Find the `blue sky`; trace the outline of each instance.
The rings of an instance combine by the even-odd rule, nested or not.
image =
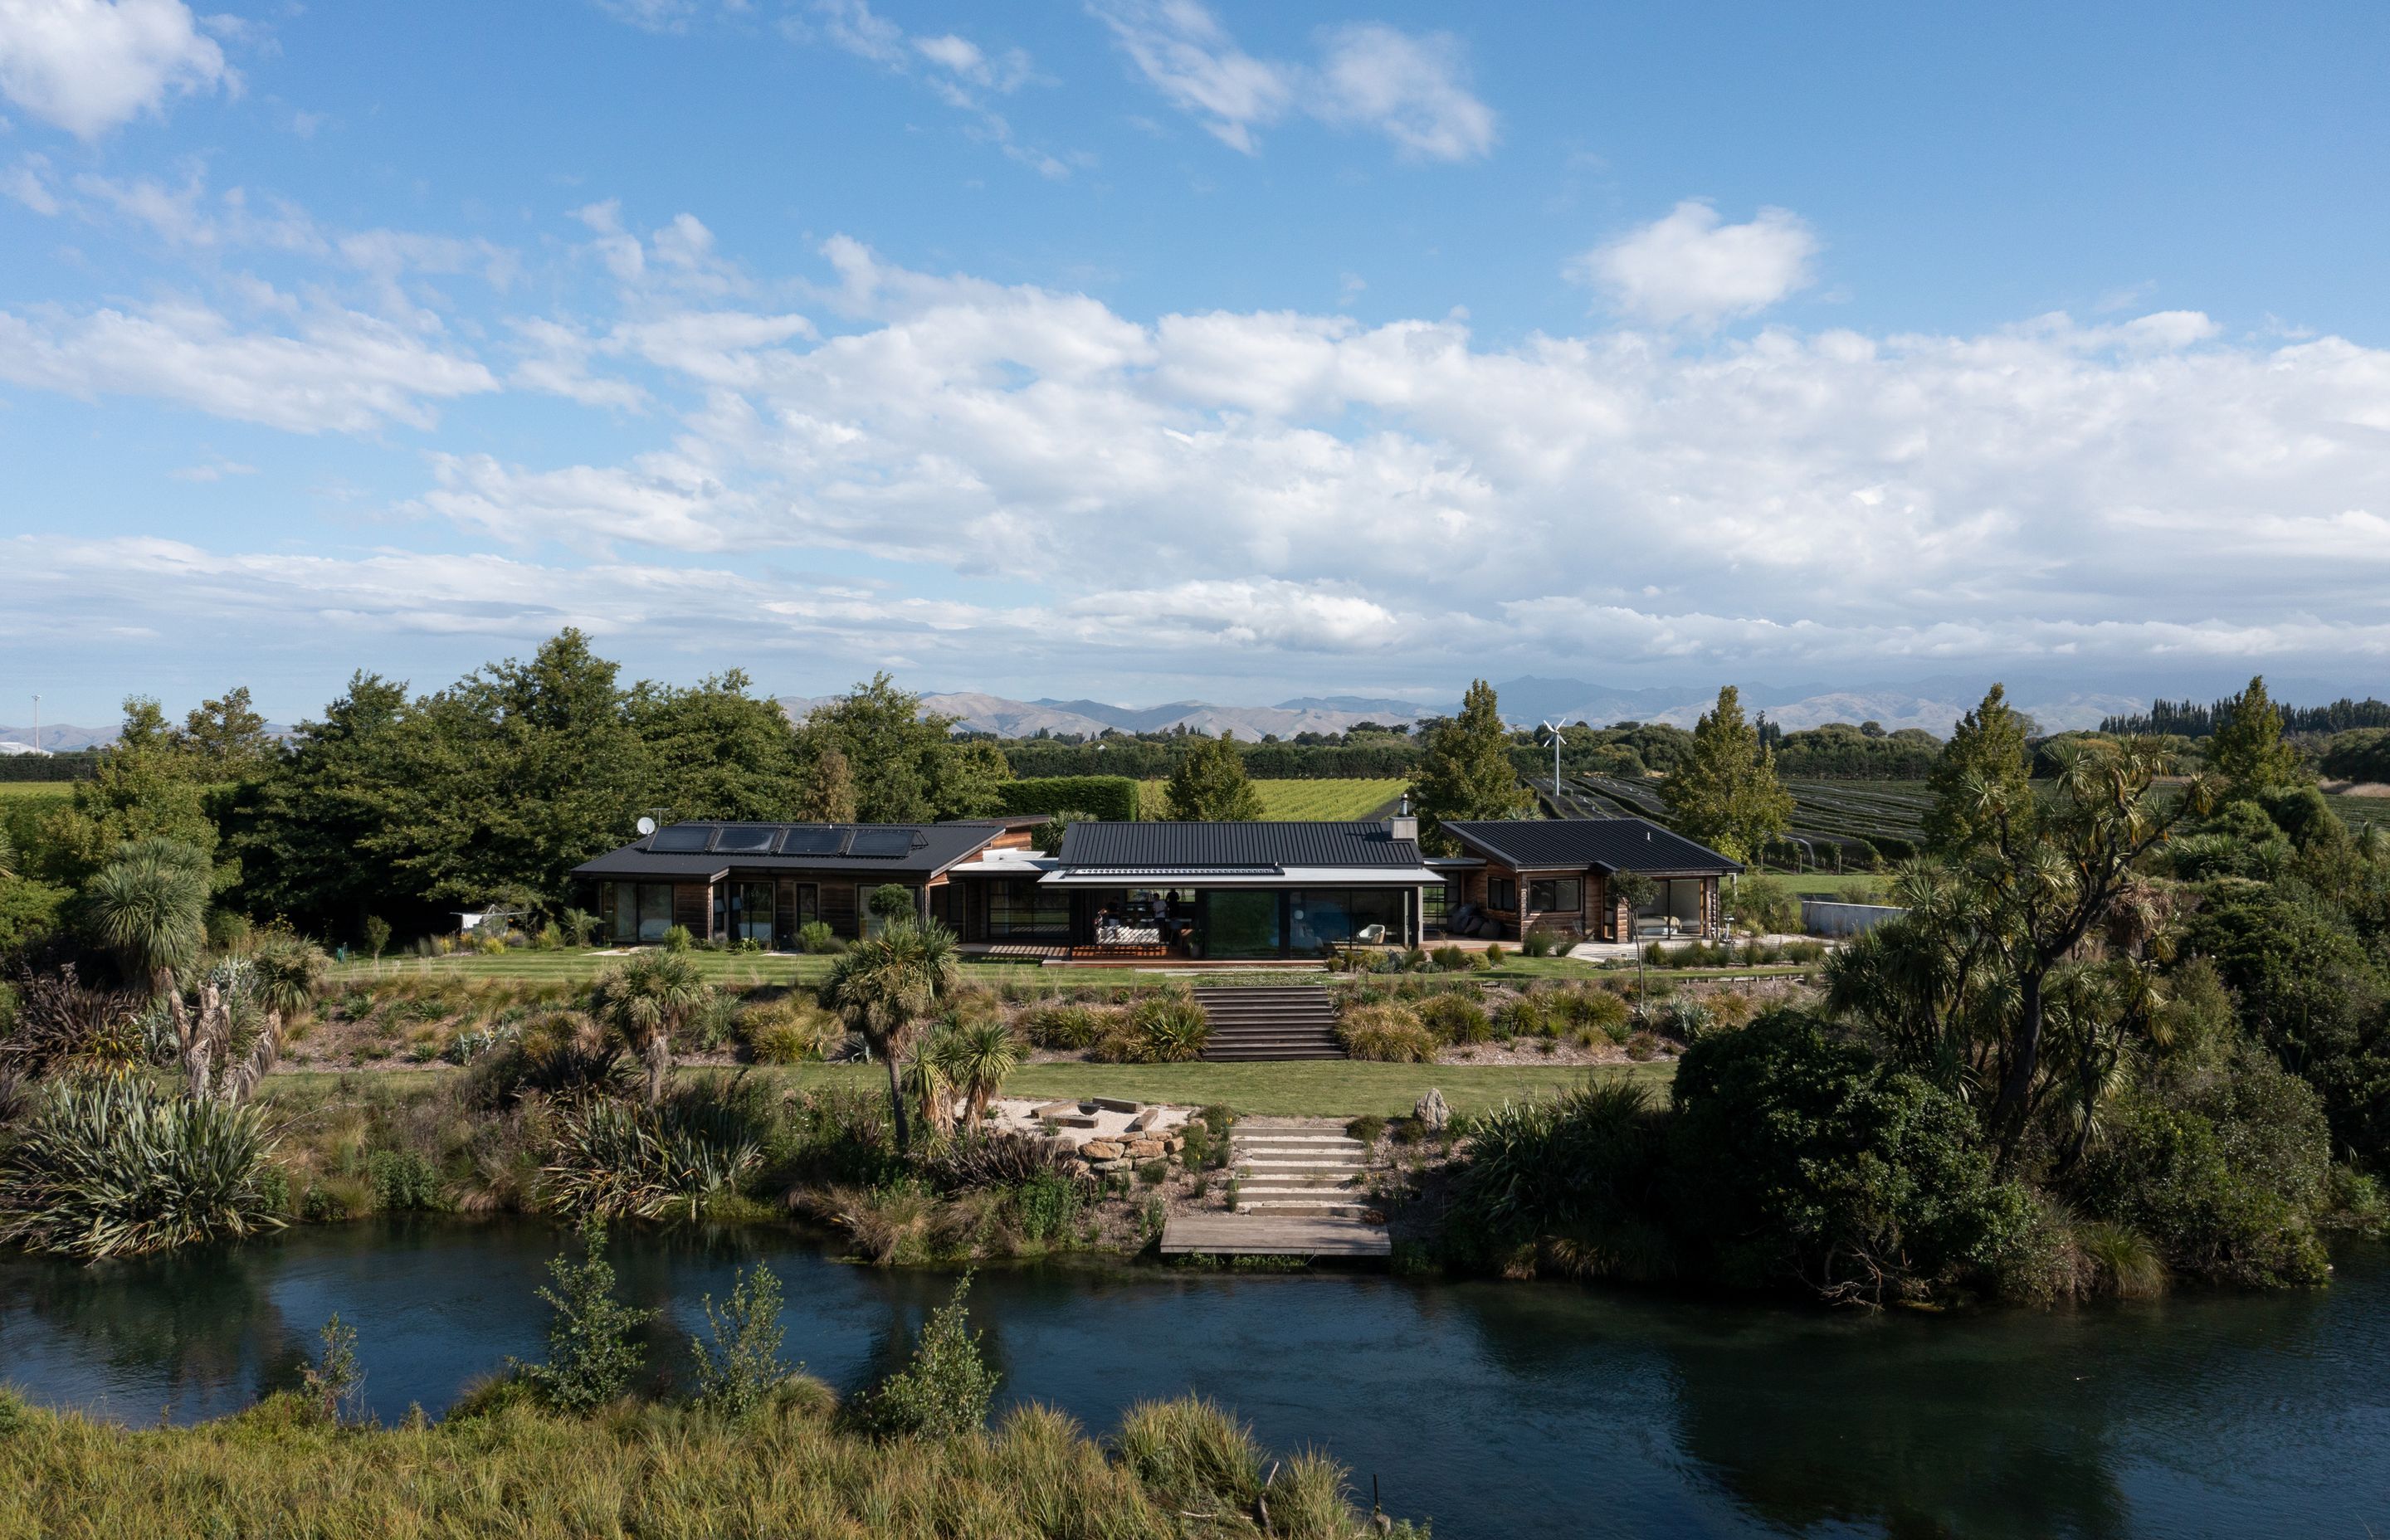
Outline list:
[[[2204,688],[2255,670],[2371,689],[2390,644],[2389,93],[2390,15],[2378,6],[1922,7],[1249,6],[1123,0],[1031,8],[767,0],[190,9],[178,0],[0,0],[0,718],[105,719],[135,688],[179,707],[241,682],[278,718],[311,713],[359,666],[433,686],[576,622],[638,674],[681,679],[739,665],[775,693],[818,694],[884,665],[919,687],[1142,700],[1357,691],[1442,701],[1471,674],[1570,674],[1622,686],[1757,677],[1863,681],[2015,671],[2111,687]]]

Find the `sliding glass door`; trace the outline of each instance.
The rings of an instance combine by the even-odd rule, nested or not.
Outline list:
[[[1205,894],[1205,955],[1214,958],[1243,958],[1274,957],[1281,955],[1283,934],[1280,923],[1279,893],[1273,891],[1214,891]]]

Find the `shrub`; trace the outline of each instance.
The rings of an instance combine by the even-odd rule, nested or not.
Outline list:
[[[2030,1202],[2022,1187],[1997,1180],[1970,1108],[1953,1094],[1878,1059],[1866,1046],[1836,1036],[1807,1012],[1780,1009],[1736,1033],[1703,1037],[1686,1051],[1672,1089],[1677,1114],[1669,1146],[1682,1182],[1684,1222],[1728,1279],[1747,1287],[1796,1279],[1826,1300],[1875,1303],[1921,1293],[1941,1281],[1994,1273],[2003,1252],[2030,1225]]]
[[[1018,1134],[1003,1133],[957,1138],[940,1150],[928,1165],[928,1174],[944,1192],[1016,1188],[1046,1175],[1074,1179],[1080,1169],[1067,1151],[1049,1140]]]
[[[690,1347],[698,1404],[723,1415],[741,1418],[760,1405],[791,1372],[780,1356],[786,1332],[779,1320],[783,1287],[772,1268],[759,1264],[753,1270],[736,1273],[729,1299],[718,1312],[710,1294],[701,1303],[713,1342],[692,1336]]]
[[[384,1212],[433,1212],[443,1207],[436,1172],[423,1156],[412,1151],[379,1149],[368,1158],[366,1171],[373,1188],[375,1208]]]
[[[1498,943],[1490,943],[1479,956],[1477,966],[1483,969],[1490,969],[1500,965],[1507,956]]]
[[[1069,1235],[1077,1221],[1088,1196],[1085,1180],[1073,1174],[1051,1169],[1033,1174],[1010,1193],[1008,1200],[1015,1221],[1025,1239],[1041,1243]]]
[[[1386,1133],[1387,1120],[1378,1114],[1366,1114],[1354,1119],[1345,1125],[1345,1132],[1348,1136],[1365,1145],[1372,1145]]]
[[[388,949],[392,930],[387,921],[377,916],[368,916],[363,922],[362,930],[363,946],[368,956],[378,960]]]
[[[1083,1051],[1094,1046],[1111,1023],[1105,1013],[1085,1005],[1070,1003],[1054,1003],[1038,1006],[1023,1015],[1022,1025],[1027,1039],[1034,1046],[1058,1051]]]
[[[1523,1036],[1546,1036],[1553,1034],[1555,1028],[1540,999],[1532,995],[1521,995],[1503,1003],[1493,1014],[1493,1027],[1496,1034],[1506,1039]]]
[[[507,1107],[533,1094],[568,1100],[620,1090],[634,1075],[615,1041],[585,1015],[565,1010],[546,1010],[525,1020],[509,1040],[500,1041],[475,1061],[469,1093],[478,1104]]]
[[[1797,896],[1780,879],[1751,873],[1740,879],[1734,890],[1731,905],[1737,922],[1757,933],[1797,934],[1801,928],[1801,905]]]
[[[2164,1292],[2169,1279],[2162,1253],[2140,1233],[2126,1226],[2094,1220],[2076,1226],[2073,1239],[2108,1290],[2122,1298],[2143,1298]]]
[[[1469,950],[1455,943],[1449,943],[1434,950],[1431,955],[1434,967],[1441,970],[1451,972],[1469,971],[1475,964]]]
[[[1666,1207],[1660,1195],[1664,1129],[1643,1085],[1615,1075],[1591,1078],[1564,1093],[1504,1105],[1468,1123],[1469,1146],[1455,1184],[1452,1239],[1462,1256],[1518,1264],[1511,1253],[1523,1246],[1543,1253],[1543,1260],[1578,1276],[1663,1277],[1674,1267],[1668,1241],[1654,1220]]]
[[[520,1379],[546,1404],[560,1411],[585,1415],[622,1395],[644,1362],[645,1353],[635,1333],[655,1312],[630,1306],[614,1296],[615,1274],[604,1256],[605,1225],[595,1217],[584,1220],[577,1234],[583,1256],[577,1263],[561,1253],[550,1261],[549,1271],[555,1287],[540,1287],[536,1296],[550,1307],[546,1362],[533,1365],[508,1360]]]
[[[336,1427],[362,1422],[364,1414],[363,1388],[365,1377],[355,1353],[357,1332],[342,1323],[336,1311],[318,1332],[323,1350],[320,1358],[302,1371],[302,1391],[321,1422]]]
[[[749,1058],[758,1063],[779,1065],[824,1059],[844,1039],[845,1030],[836,1018],[807,997],[792,994],[775,1000],[749,1005],[737,1017],[737,1033],[746,1047]]]
[[[1200,1057],[1213,1032],[1208,1014],[1190,994],[1173,990],[1147,995],[1133,1005],[1116,1028],[1098,1045],[1098,1057],[1108,1061],[1158,1063],[1192,1061]]]
[[[769,1133],[768,1094],[761,1083],[712,1078],[686,1083],[652,1110],[614,1099],[590,1099],[559,1115],[555,1147],[542,1174],[541,1197],[546,1207],[567,1214],[654,1218],[683,1206],[693,1218],[707,1196],[734,1187],[760,1161],[762,1141]]]
[[[1459,994],[1440,994],[1421,1000],[1416,1007],[1417,1020],[1439,1043],[1471,1044],[1490,1040],[1493,1028],[1484,1009],[1476,1001]]]
[[[1000,1377],[982,1358],[979,1335],[969,1328],[966,1302],[971,1280],[968,1274],[957,1284],[948,1303],[931,1315],[907,1366],[860,1397],[854,1413],[863,1429],[880,1438],[946,1439],[981,1429]]]
[[[57,1082],[37,1097],[0,1160],[0,1239],[90,1260],[173,1249],[182,1245],[270,1231],[283,1225],[264,1188],[267,1158],[276,1146],[258,1109],[217,1100],[187,1100],[143,1079]]]
[[[1263,1456],[1249,1429],[1208,1401],[1193,1398],[1171,1403],[1139,1402],[1124,1415],[1114,1444],[1122,1463],[1167,1508],[1182,1512],[1250,1511],[1264,1491]]]
[[[819,918],[806,922],[796,930],[794,940],[799,952],[815,955],[831,955],[843,950],[843,944],[837,937],[829,923]]]
[[[667,929],[661,939],[663,951],[676,954],[688,952],[695,943],[692,934],[686,926],[675,924]]]
[[[1520,950],[1522,956],[1531,958],[1545,958],[1553,955],[1555,938],[1552,932],[1539,926],[1529,930],[1522,940]]]
[[[1349,1007],[1339,1018],[1335,1033],[1351,1059],[1386,1062],[1433,1062],[1438,1042],[1408,1007],[1392,1003]]]

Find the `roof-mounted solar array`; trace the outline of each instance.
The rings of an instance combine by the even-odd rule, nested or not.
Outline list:
[[[715,827],[708,824],[677,824],[659,830],[650,838],[648,848],[652,852],[683,853],[697,853],[706,851],[715,833]]]
[[[780,827],[772,825],[723,826],[713,847],[715,852],[723,853],[762,853],[770,852],[781,832]]]
[[[919,838],[916,831],[906,828],[858,828],[848,845],[847,853],[856,857],[883,859],[903,857],[910,853]]]
[[[777,853],[785,856],[836,854],[844,841],[847,831],[835,826],[792,826],[785,829]]]

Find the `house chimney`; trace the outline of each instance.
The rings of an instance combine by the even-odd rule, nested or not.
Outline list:
[[[1412,813],[1409,796],[1407,791],[1400,799],[1395,815],[1387,821],[1387,831],[1392,840],[1416,841],[1419,837],[1419,821]]]

